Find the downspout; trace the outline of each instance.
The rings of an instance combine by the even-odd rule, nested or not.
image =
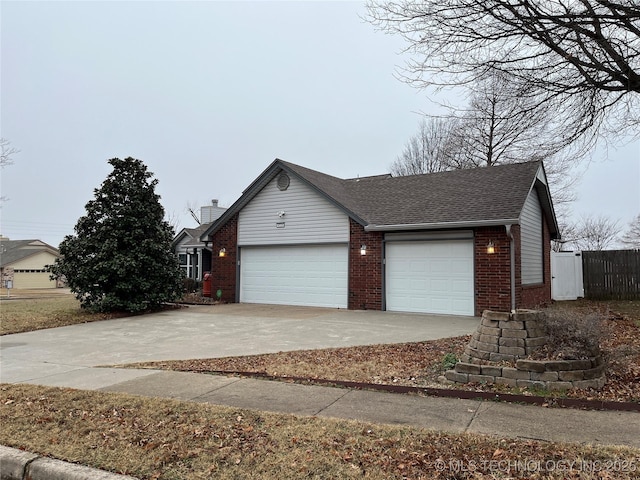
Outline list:
[[[512,224],[506,224],[505,226],[507,235],[510,240],[510,283],[511,311],[515,312],[516,308],[515,277],[515,241],[511,231]]]

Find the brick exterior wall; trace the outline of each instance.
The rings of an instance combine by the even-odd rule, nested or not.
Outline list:
[[[510,240],[503,225],[498,227],[485,227],[475,229],[474,251],[475,261],[475,282],[476,300],[475,315],[480,316],[484,310],[511,311],[510,249]],[[544,283],[534,285],[522,285],[521,270],[521,231],[519,225],[512,225],[511,230],[515,247],[515,302],[518,309],[527,308],[532,309],[546,306],[551,304],[550,235],[547,223],[543,221],[543,259]],[[496,248],[496,254],[487,254],[486,248],[489,241],[493,241]]]
[[[237,270],[237,236],[238,214],[236,214],[218,231],[214,234],[212,245],[212,254],[211,267],[212,275],[211,294],[213,298],[216,298],[216,293],[218,289],[222,290],[222,295],[221,299],[223,302],[234,303],[240,300],[236,298]],[[224,247],[226,251],[225,257],[219,257],[218,252]]]
[[[546,222],[543,220],[543,246],[544,244],[543,259],[544,263],[543,268],[543,284],[533,285],[521,285],[520,289],[521,295],[521,301],[518,308],[529,308],[534,309],[547,306],[551,303],[551,268],[550,264],[551,246],[550,232]]]
[[[480,316],[484,310],[511,311],[510,248],[510,241],[504,226],[476,228],[474,237],[475,295],[475,315]],[[359,310],[382,310],[384,302],[383,295],[383,232],[366,232],[360,224],[350,219],[349,268],[348,293],[348,308]],[[236,297],[237,279],[237,233],[238,215],[236,214],[213,236],[211,268],[212,274],[211,295],[215,298],[218,289],[222,290],[222,301],[232,303],[239,301]],[[550,304],[551,300],[550,241],[549,229],[544,221],[544,283],[537,285],[521,285],[520,238],[520,227],[513,224],[511,231],[516,245],[515,252],[516,308],[536,308]],[[492,240],[496,250],[494,254],[487,254],[487,245]],[[367,245],[367,255],[360,255],[361,244]],[[218,251],[222,248],[226,249],[226,257],[218,257]]]
[[[382,296],[382,289],[383,281],[382,274],[383,236],[382,232],[365,232],[364,227],[350,218],[349,270],[348,308],[355,310],[382,310],[383,301]],[[361,245],[366,245],[366,255],[361,255],[360,251]]]
[[[475,303],[475,315],[480,316],[484,310],[511,311],[510,248],[510,240],[506,234],[504,225],[495,227],[484,227],[475,229],[474,242],[474,253],[475,273],[474,286],[476,294]],[[487,254],[487,246],[491,240],[495,245],[495,254]]]

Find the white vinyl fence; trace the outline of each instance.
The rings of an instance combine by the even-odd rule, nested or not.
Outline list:
[[[582,254],[581,252],[551,252],[552,300],[573,300],[584,297]]]

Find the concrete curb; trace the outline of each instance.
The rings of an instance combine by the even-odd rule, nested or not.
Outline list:
[[[103,471],[90,467],[75,464],[40,456],[32,453],[0,445],[0,480],[107,480],[138,480],[134,477]]]

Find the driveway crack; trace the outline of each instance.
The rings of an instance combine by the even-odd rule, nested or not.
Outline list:
[[[345,393],[344,393],[331,402],[314,413],[313,416],[318,416],[319,414],[327,409],[343,398],[351,392],[350,390],[346,390]]]
[[[473,414],[467,423],[465,427],[463,432],[465,433],[469,433],[470,429],[470,428],[472,424],[478,416],[481,408],[482,408],[483,402],[479,401],[476,408],[474,409]]]
[[[205,397],[213,393],[221,390],[231,386],[237,383],[238,382],[244,380],[241,378],[235,378],[234,380],[230,382],[207,391],[207,392],[198,395],[189,399],[189,401],[198,401],[199,398]]]

